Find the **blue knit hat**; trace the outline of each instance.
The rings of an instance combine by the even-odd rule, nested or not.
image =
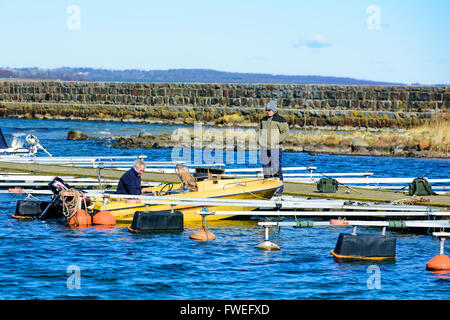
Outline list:
[[[278,110],[277,109],[277,101],[275,100],[271,100],[266,106],[266,111],[268,110],[272,110],[275,114]]]

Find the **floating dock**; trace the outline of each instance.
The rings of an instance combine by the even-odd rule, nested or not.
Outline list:
[[[282,194],[310,198],[322,198],[372,202],[390,202],[397,201],[400,203],[407,204],[412,201],[416,205],[443,207],[450,208],[450,195],[446,194],[433,195],[420,197],[416,196],[410,196],[399,190],[395,191],[387,190],[376,190],[363,187],[348,186],[340,185],[337,193],[323,193],[317,192],[317,188],[315,183],[309,183],[285,181],[284,192]],[[51,164],[37,164],[23,163],[0,161],[0,170],[5,170],[15,172],[30,172],[34,174],[42,174],[58,176],[68,176],[89,177],[98,178],[99,174],[99,168],[80,167]],[[142,181],[168,183],[179,183],[180,181],[177,175],[173,173],[149,172],[144,172],[141,177]],[[111,179],[118,179],[123,175],[124,171],[119,169],[103,168],[100,172],[102,178]]]
[[[99,172],[99,168],[95,168],[72,166],[67,166],[59,164],[40,164],[20,163],[0,161],[0,170],[6,170],[16,172],[30,172],[34,174],[42,174],[58,176],[67,176],[90,177],[98,178]],[[179,179],[176,174],[172,174],[148,172],[144,172],[141,177],[143,181],[151,181],[167,183],[169,182],[178,183]],[[107,168],[103,168],[100,173],[103,178],[114,179],[119,179],[124,174],[125,170]]]
[[[316,184],[292,182],[285,182],[284,194],[298,196],[313,198],[318,198],[341,199],[357,201],[382,202],[390,202],[397,201],[406,204],[409,202],[413,201],[415,205],[419,205],[445,207],[450,207],[450,195],[434,195],[419,197],[421,196],[410,196],[400,191],[382,190],[378,190],[356,187],[347,187],[340,185],[336,193],[321,193],[317,191]]]

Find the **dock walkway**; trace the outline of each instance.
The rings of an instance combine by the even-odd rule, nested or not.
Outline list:
[[[323,193],[317,192],[316,184],[312,183],[289,182],[285,182],[284,194],[296,196],[316,198],[343,199],[357,201],[384,202],[407,200],[412,200],[416,201],[421,198],[429,199],[429,202],[415,202],[414,205],[420,205],[444,207],[450,208],[450,195],[437,195],[421,197],[413,197],[401,192],[353,187],[348,188],[341,185],[336,193]],[[93,168],[43,164],[32,164],[8,162],[0,161],[0,171],[32,172],[34,174],[65,175],[85,177],[98,177],[98,168]],[[180,182],[177,175],[172,173],[164,173],[146,172],[142,174],[142,181],[147,181],[167,183],[176,183]],[[113,169],[101,169],[101,176],[105,178],[114,179],[120,178],[124,172],[123,170]]]
[[[343,199],[357,201],[382,202],[401,201],[403,200],[408,201],[414,201],[414,205],[420,205],[446,207],[450,207],[450,195],[436,195],[419,197],[421,196],[410,196],[407,194],[403,193],[407,188],[403,191],[398,192],[389,190],[376,190],[364,188],[352,187],[348,188],[344,186],[340,185],[336,193],[321,193],[317,191],[316,184],[306,183],[286,182],[283,193],[289,195],[316,198]],[[429,199],[429,201],[419,202],[421,201],[415,202],[415,201],[422,199]]]

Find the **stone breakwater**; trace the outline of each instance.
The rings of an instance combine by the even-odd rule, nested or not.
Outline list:
[[[415,140],[404,133],[398,132],[391,134],[376,132],[372,133],[366,132],[362,134],[352,134],[327,132],[329,133],[312,134],[297,133],[291,134],[281,148],[286,152],[307,152],[311,154],[325,153],[338,155],[386,156],[401,157],[450,158],[449,147],[449,141],[445,150],[434,150],[428,139]],[[137,135],[128,136],[90,137],[79,131],[69,131],[67,140],[112,140],[111,146],[118,148],[141,148],[154,149],[163,148],[196,149],[223,151],[229,150],[236,151],[255,151],[259,150],[256,130],[252,128],[226,129],[214,129],[208,128],[198,131],[188,128],[175,130],[171,133],[153,134],[145,132],[141,132]]]
[[[440,86],[362,86],[263,84],[221,84],[93,82],[0,80],[0,117],[8,118],[109,121],[192,124],[196,121],[217,125],[255,125],[263,115],[265,103],[275,98],[278,102],[279,111],[287,120],[291,127],[318,126],[349,127],[409,127],[425,123],[435,115],[450,112],[450,87]]]

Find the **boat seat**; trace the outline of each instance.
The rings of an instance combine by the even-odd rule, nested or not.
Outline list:
[[[196,182],[193,176],[191,175],[187,166],[181,164],[177,164],[175,170],[176,173],[180,179],[182,183],[183,187],[183,189],[187,189],[193,191],[198,191],[198,187]]]

